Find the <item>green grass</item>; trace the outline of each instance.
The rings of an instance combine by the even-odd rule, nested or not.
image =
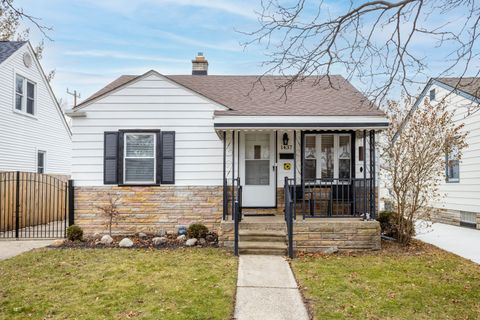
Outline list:
[[[136,250],[109,249],[83,250],[75,249],[55,250],[44,249],[31,252],[0,262],[0,319],[230,319],[233,308],[237,269],[237,259],[220,249]]]
[[[304,257],[292,261],[292,267],[311,310],[317,319],[480,319],[480,267],[473,263],[443,251],[426,246],[421,252],[411,253],[391,252],[387,250],[376,254],[365,254],[354,256],[343,255],[324,257]]]

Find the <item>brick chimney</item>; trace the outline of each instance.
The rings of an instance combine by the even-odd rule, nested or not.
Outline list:
[[[198,53],[194,60],[192,60],[192,75],[207,75],[208,73],[208,62],[204,57],[202,52],[198,52]]]

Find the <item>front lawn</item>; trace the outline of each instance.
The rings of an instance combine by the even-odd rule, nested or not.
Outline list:
[[[377,253],[315,257],[301,257],[292,261],[292,267],[311,310],[317,319],[480,319],[480,266],[456,256],[425,244],[416,243],[409,251],[402,250],[394,245],[384,244],[388,247]]]
[[[230,318],[233,308],[237,269],[237,260],[231,255],[220,249],[137,250],[133,249],[69,249],[53,250],[45,249],[27,253],[11,259],[0,262],[0,319],[226,319]]]

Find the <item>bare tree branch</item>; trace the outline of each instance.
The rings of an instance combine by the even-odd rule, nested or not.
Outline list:
[[[242,32],[250,38],[243,45],[265,44],[268,50],[268,57],[263,65],[267,69],[263,74],[280,74],[286,76],[284,82],[278,86],[285,92],[297,82],[313,75],[328,79],[328,83],[334,87],[329,77],[336,73],[343,73],[348,80],[355,80],[363,85],[365,94],[376,104],[382,104],[393,91],[402,92],[408,96],[413,96],[420,85],[425,83],[428,77],[454,76],[461,78],[468,74],[478,77],[480,70],[479,35],[480,5],[472,0],[440,0],[366,1],[359,3],[351,0],[345,8],[334,8],[336,14],[332,15],[327,4],[318,0],[297,0],[293,5],[283,0],[262,0],[262,10],[258,14],[260,26],[257,30],[250,32]],[[427,43],[433,42],[431,50],[445,53],[445,64],[441,71],[434,74],[429,69],[429,52],[423,52],[418,49],[419,44]]]

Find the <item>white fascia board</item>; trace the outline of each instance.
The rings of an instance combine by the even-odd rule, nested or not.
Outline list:
[[[254,128],[271,128],[294,129],[302,128],[311,130],[314,129],[342,129],[346,130],[359,129],[384,129],[388,127],[389,123],[388,119],[384,116],[215,116],[214,123],[216,129],[224,128],[229,129]]]

